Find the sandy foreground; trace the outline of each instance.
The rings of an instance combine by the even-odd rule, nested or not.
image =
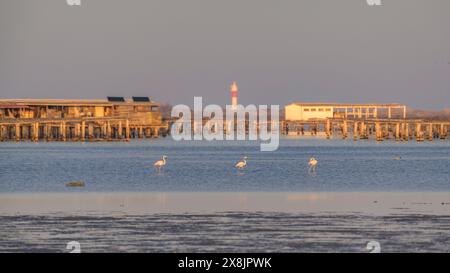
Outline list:
[[[342,213],[366,213],[378,215],[395,214],[417,214],[450,215],[450,192],[340,192],[292,193],[282,192],[278,193],[256,192],[146,192],[142,193],[128,192],[105,193],[0,193],[0,215],[16,215],[58,213],[102,214],[117,213],[140,214],[169,213],[203,213],[237,211],[252,212],[327,213],[331,212]]]

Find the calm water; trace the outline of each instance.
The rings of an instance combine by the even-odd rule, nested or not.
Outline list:
[[[280,147],[276,152],[259,152],[259,143],[239,142],[176,142],[169,138],[154,140],[134,141],[127,143],[0,143],[0,192],[25,192],[114,191],[450,191],[450,141],[438,141],[419,143],[412,141],[407,143],[390,141],[379,143],[372,141],[364,141],[285,138],[281,140]],[[168,155],[168,164],[162,173],[156,173],[151,165],[164,154]],[[307,175],[307,162],[312,155],[319,160],[316,176]],[[232,166],[243,156],[248,156],[248,168],[243,171],[236,171]],[[65,188],[65,182],[85,180],[86,188]],[[397,156],[401,156],[402,160],[393,160]]]

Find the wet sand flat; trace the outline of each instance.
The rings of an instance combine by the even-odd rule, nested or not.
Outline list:
[[[294,213],[272,212],[225,212],[194,214],[194,213],[99,215],[68,215],[60,214],[0,216],[0,252],[69,252],[66,248],[68,242],[75,241],[80,243],[82,252],[359,252],[369,252],[366,248],[369,241],[377,241],[381,247],[381,252],[450,252],[450,216],[442,216],[418,214],[393,214],[381,216],[357,213]]]
[[[414,213],[441,215],[450,215],[450,192],[318,192],[188,192],[128,192],[106,193],[6,193],[0,194],[0,215],[62,213],[96,213],[100,214],[121,213],[143,214],[164,213],[205,213],[234,211],[253,212],[257,211],[268,212],[310,213],[329,212],[341,213],[354,212],[382,215],[393,213]]]
[[[67,252],[67,242],[76,241],[80,243],[82,252],[369,252],[366,248],[368,242],[374,240],[379,242],[382,252],[450,252],[450,193],[364,193],[359,192],[349,193],[185,193],[58,193],[0,194],[0,252]]]

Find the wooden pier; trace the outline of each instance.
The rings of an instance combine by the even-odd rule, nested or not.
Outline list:
[[[123,100],[114,101],[48,100],[8,100],[7,103],[0,101],[0,141],[120,141],[125,141],[135,138],[153,138],[161,135],[165,136],[168,132],[168,124],[163,121],[157,104],[149,100],[145,101],[132,102]]]
[[[58,120],[52,119],[30,119],[8,120],[1,120],[0,125],[0,141],[72,141],[107,141],[122,140],[126,141],[135,138],[151,138],[167,135],[167,126],[156,126],[142,125],[142,123],[126,119],[108,118],[85,118],[81,119],[62,119]]]
[[[169,134],[171,125],[177,120],[163,121],[159,108],[159,104],[152,101],[147,97],[136,97],[126,100],[121,97],[110,97],[106,100],[50,100],[32,99],[0,100],[0,141],[125,141],[135,138],[152,138]],[[316,104],[296,104],[285,106],[289,109],[292,120],[270,121],[265,119],[258,121],[239,120],[210,122],[207,117],[197,124],[193,119],[181,127],[186,128],[190,127],[193,133],[201,133],[204,127],[213,132],[219,132],[222,128],[225,134],[238,130],[247,134],[255,129],[259,132],[276,127],[282,134],[291,135],[304,135],[315,136],[322,135],[328,138],[374,139],[378,141],[393,139],[400,141],[408,141],[413,139],[420,141],[439,139],[447,139],[450,128],[450,119],[442,120],[408,119],[405,114],[406,107],[400,104],[366,105]],[[391,109],[398,110],[399,113],[391,113]]]
[[[325,120],[301,121],[283,121],[281,127],[282,133],[288,135],[309,135],[313,136],[322,134],[328,138],[338,136],[344,139],[351,137],[355,140],[364,139],[373,139],[380,141],[390,139],[394,139],[398,141],[407,141],[412,140],[421,141],[437,139],[447,139],[450,128],[450,120],[432,120],[410,119],[378,119],[374,118],[366,119],[350,119],[330,118]]]

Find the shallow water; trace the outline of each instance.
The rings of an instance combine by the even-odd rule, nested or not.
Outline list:
[[[450,141],[437,141],[420,143],[387,141],[379,143],[367,141],[283,138],[277,152],[260,152],[258,143],[242,142],[176,142],[168,138],[155,140],[133,141],[126,143],[0,143],[0,192],[67,192],[100,191],[104,192],[119,191],[300,191],[450,191]],[[168,164],[160,174],[156,172],[151,165],[164,154],[168,155]],[[311,156],[316,157],[319,162],[315,176],[308,175],[307,162]],[[243,171],[238,171],[232,167],[242,156],[248,156],[248,168]],[[80,180],[86,183],[85,188],[67,188],[65,182]],[[402,160],[393,160],[397,156],[401,156]]]
[[[164,214],[142,215],[80,216],[49,215],[43,216],[0,216],[0,252],[67,252],[66,247],[67,243],[74,240],[80,243],[82,252],[368,252],[366,246],[369,241],[376,240],[381,245],[381,252],[450,252],[450,216],[416,215],[399,215],[375,216],[364,214],[302,214],[255,212],[256,213],[226,212],[210,214]]]

